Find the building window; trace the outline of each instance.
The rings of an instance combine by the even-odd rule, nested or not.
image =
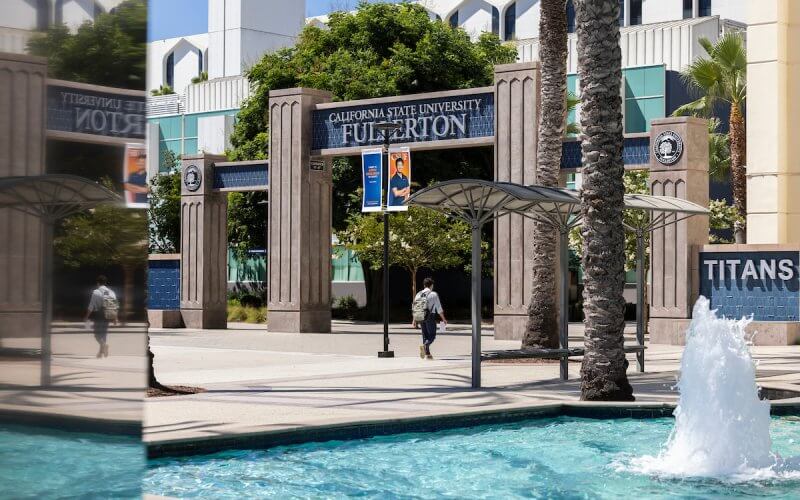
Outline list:
[[[37,25],[37,30],[41,31],[45,31],[48,29],[50,22],[50,0],[39,0],[36,5]]]
[[[683,0],[683,19],[688,19],[693,17],[693,0]]]
[[[711,0],[699,0],[699,17],[707,17],[712,15],[711,10]]]
[[[619,0],[619,13],[618,17],[619,25],[621,27],[625,26],[625,0]]]
[[[499,36],[499,22],[500,24],[499,17],[499,12],[498,8],[494,7],[492,7],[492,23],[491,27],[492,33]]]
[[[453,28],[457,28],[459,24],[459,20],[458,11],[455,11],[449,18],[449,25]]]
[[[166,66],[165,70],[166,76],[166,85],[170,87],[174,87],[174,51],[167,56],[166,62]]]
[[[506,9],[504,19],[505,24],[504,35],[504,40],[509,41],[514,39],[516,32],[515,28],[516,26],[516,3],[514,2]]]
[[[630,25],[642,25],[642,0],[630,0]]]
[[[198,57],[198,75],[202,74],[203,70],[203,62],[204,64],[203,58],[203,54],[202,50],[198,49],[197,51]]]
[[[572,0],[568,0],[566,3],[567,28],[568,33],[575,33],[575,10],[574,5]]]

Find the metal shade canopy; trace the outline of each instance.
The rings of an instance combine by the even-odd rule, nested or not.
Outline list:
[[[52,287],[47,285],[52,273],[53,227],[57,220],[97,206],[101,204],[121,202],[120,196],[99,184],[88,179],[71,175],[54,174],[35,176],[15,176],[0,179],[0,208],[15,209],[42,219],[42,243],[43,249],[40,285],[42,312],[41,337],[42,341],[41,356],[41,386],[50,385],[50,368],[51,348],[50,325],[52,317]]]
[[[550,224],[560,235],[559,253],[561,278],[560,293],[559,349],[551,351],[560,357],[560,375],[565,381],[568,377],[568,357],[570,353],[568,342],[568,238],[570,230],[581,223],[581,199],[577,190],[474,179],[457,179],[434,184],[413,194],[405,203],[431,209],[461,218],[470,224],[472,232],[472,291],[471,295],[472,327],[472,387],[480,387],[480,371],[481,299],[479,271],[481,267],[480,234],[481,227],[490,220],[504,215],[515,214]],[[624,196],[625,209],[649,210],[653,214],[646,228],[629,228],[635,231],[651,231],[682,220],[693,215],[708,214],[708,210],[696,204],[677,198],[638,194]],[[641,279],[637,283],[640,299],[637,309],[637,336],[640,348],[637,354],[640,370],[643,370],[643,333],[639,332],[643,290]],[[636,269],[643,268],[641,261]]]

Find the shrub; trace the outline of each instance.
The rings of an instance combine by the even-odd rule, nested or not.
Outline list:
[[[246,308],[237,304],[229,305],[228,310],[228,321],[233,321],[238,322],[247,320],[247,312]]]
[[[354,319],[358,308],[358,304],[355,298],[351,295],[347,295],[339,298],[336,302],[336,304],[333,309],[334,315],[338,318],[342,318],[350,320]]]
[[[267,318],[267,313],[266,308],[262,307],[258,308],[248,307],[244,309],[246,309],[246,322],[258,324],[265,323]]]

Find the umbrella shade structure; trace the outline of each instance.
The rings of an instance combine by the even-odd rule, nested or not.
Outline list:
[[[99,184],[86,178],[69,175],[54,174],[50,175],[8,177],[0,179],[0,208],[10,208],[38,217],[42,222],[42,240],[43,250],[40,283],[42,310],[41,339],[41,386],[50,385],[50,367],[51,347],[50,326],[52,315],[52,287],[47,286],[52,274],[53,242],[53,226],[57,220],[100,205],[117,203],[122,201],[120,196]]]
[[[516,214],[550,224],[560,235],[560,272],[561,276],[560,295],[559,349],[550,353],[560,358],[560,375],[563,380],[568,379],[568,358],[571,354],[568,344],[568,239],[570,230],[581,223],[581,203],[579,191],[567,189],[474,179],[456,179],[435,184],[414,193],[405,203],[432,209],[463,219],[469,223],[472,231],[472,291],[471,295],[472,325],[472,387],[480,387],[480,350],[481,315],[480,276],[475,270],[481,269],[480,235],[481,227],[487,222],[503,215]],[[651,212],[650,223],[643,231],[651,231],[694,215],[708,214],[708,210],[696,204],[677,198],[637,194],[624,196],[625,208]],[[637,358],[643,371],[643,333],[637,336],[639,343]],[[644,286],[641,280],[637,283],[640,299],[637,308],[637,319],[641,312]]]
[[[625,224],[626,228],[634,233],[636,238],[636,279],[637,287],[636,322],[636,335],[637,343],[641,349],[636,352],[638,369],[641,373],[645,370],[644,347],[645,323],[644,315],[645,293],[645,258],[645,235],[654,231],[679,222],[690,217],[698,215],[709,215],[709,210],[695,203],[683,199],[671,197],[640,194],[625,195],[625,209],[640,210],[649,213],[645,223],[638,225]]]

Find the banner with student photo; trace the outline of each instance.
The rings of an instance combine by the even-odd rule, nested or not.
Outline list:
[[[147,152],[145,146],[139,143],[128,143],[125,148],[123,167],[123,182],[126,206],[130,208],[148,208],[148,191],[149,193],[147,174]]]
[[[404,203],[410,197],[411,181],[411,170],[410,149],[407,147],[390,148],[389,153],[389,171],[387,190],[387,199],[386,201],[387,211],[408,211],[408,206]]]
[[[378,212],[382,211],[382,163],[383,153],[382,149],[368,149],[362,151],[362,184],[363,188],[362,201],[362,212]]]

